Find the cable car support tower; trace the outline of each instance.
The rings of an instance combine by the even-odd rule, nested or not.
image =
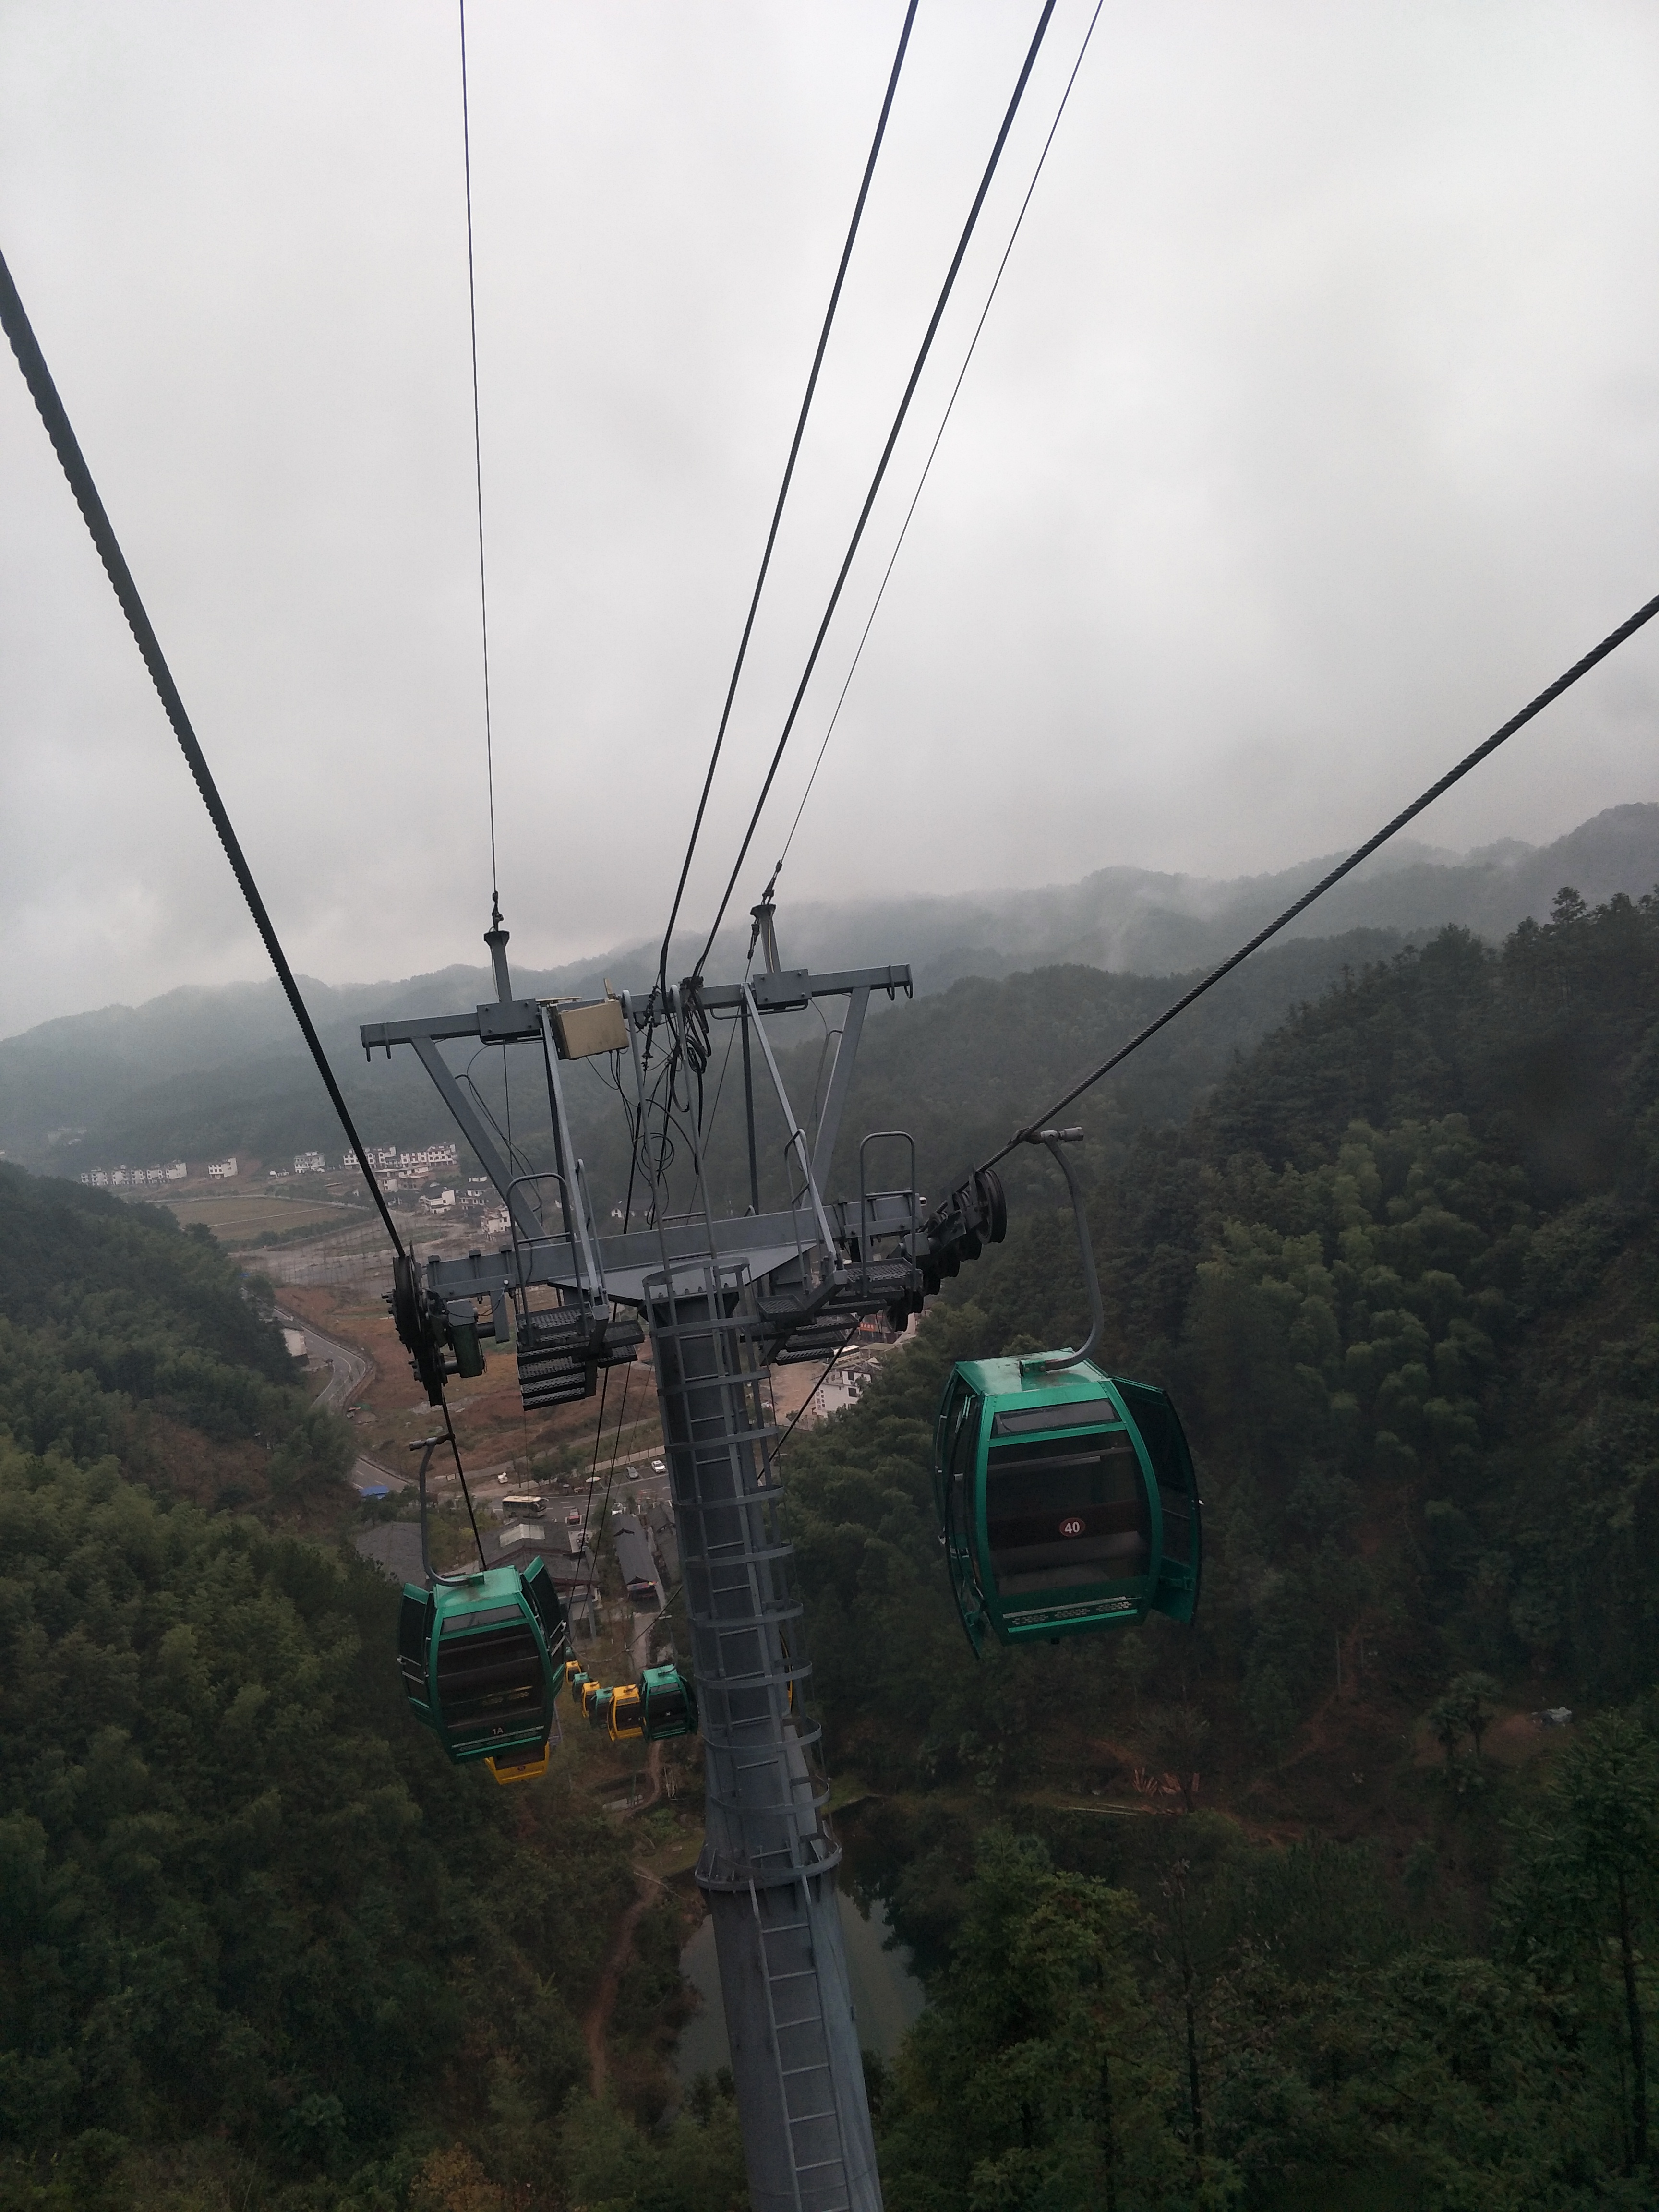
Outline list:
[[[514,996],[500,924],[487,933],[497,997],[468,1012],[362,1026],[365,1052],[411,1047],[507,1209],[511,1243],[496,1253],[428,1260],[412,1291],[424,1340],[453,1346],[447,1367],[472,1372],[485,1299],[497,1343],[514,1343],[526,1409],[590,1396],[599,1369],[630,1360],[648,1331],[675,1512],[705,1757],[706,1829],[696,1875],[712,1916],[750,2191],[756,2212],[879,2212],[880,2193],[836,1892],[841,1852],[831,1826],[791,1545],[781,1529],[768,1365],[831,1356],[865,1316],[885,1312],[899,1325],[1002,1224],[994,1176],[975,1177],[924,1224],[908,1137],[908,1183],[899,1188],[869,1188],[873,1132],[860,1146],[858,1196],[835,1201],[823,1194],[872,993],[911,994],[905,966],[818,974],[779,968],[769,905],[756,911],[761,957],[771,964],[738,983],[659,985],[639,1005],[627,993],[583,1005]],[[648,1157],[651,1203],[646,1227],[602,1235],[567,1109],[565,1066],[606,1052],[633,1080],[636,1153],[647,1154],[647,1055],[653,1032],[682,1041],[688,1019],[740,1024],[753,1206],[741,1217],[716,1216],[696,1133],[692,1165],[701,1209],[672,1217]],[[540,1046],[556,1159],[550,1175],[522,1174],[442,1055],[444,1042]],[[812,1143],[791,1108],[765,1021],[829,998],[846,1000],[845,1018]],[[754,1133],[757,1059],[787,1130],[791,1203],[760,1212]]]

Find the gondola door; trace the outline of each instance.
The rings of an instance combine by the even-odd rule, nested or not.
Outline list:
[[[1143,1619],[1157,1589],[1163,1533],[1160,1500],[1133,1425],[1127,1424],[1103,1376],[1088,1367],[1072,1370],[1065,1398],[1054,1389],[996,1395],[987,1401],[979,1519],[980,1581],[988,1597],[991,1629],[1004,1641],[1048,1640]]]
[[[1115,1377],[1112,1385],[1139,1438],[1143,1458],[1155,1487],[1161,1523],[1161,1547],[1152,1607],[1180,1622],[1191,1622],[1197,1605],[1202,1577],[1201,1506],[1193,1462],[1181,1424],[1168,1394],[1158,1387]]]

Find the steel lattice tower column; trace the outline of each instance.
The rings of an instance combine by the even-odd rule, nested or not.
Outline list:
[[[646,1302],[672,1490],[705,1750],[706,1835],[696,1875],[712,1914],[753,2212],[880,2212],[881,2197],[836,1892],[840,1852],[827,1820],[817,1727],[805,1711],[808,1666],[770,1468],[771,1423],[755,1349],[756,1310],[744,1270],[702,1261],[645,1279]]]

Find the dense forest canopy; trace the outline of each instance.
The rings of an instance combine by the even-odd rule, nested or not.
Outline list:
[[[633,1892],[614,1827],[562,1777],[537,1792],[502,1793],[452,1771],[409,1726],[392,1668],[397,1590],[350,1553],[281,1530],[336,1491],[354,1450],[343,1423],[308,1408],[279,1334],[244,1297],[237,1272],[204,1233],[180,1232],[166,1213],[0,1170],[0,2203],[77,2212],[98,2206],[276,2203],[391,2212],[465,2134],[489,2142],[498,2174],[551,2160],[554,2124],[586,2065],[578,2020],[614,1918]]]
[[[1206,1497],[1206,1577],[1200,1620],[974,1660],[951,1607],[930,1512],[932,1416],[954,1358],[1077,1339],[1085,1305],[1070,1220],[1036,1160],[1007,1243],[967,1271],[853,1410],[790,1440],[782,1465],[834,1765],[867,1793],[846,1821],[854,1857],[926,1978],[931,2002],[896,2063],[869,2069],[892,2212],[1038,2212],[1204,2205],[1366,2211],[1651,2203],[1655,2146],[1646,2095],[1659,1882],[1659,902],[1561,898],[1495,951],[1456,930],[1320,987],[1186,1109],[1177,1066],[1130,1113],[1107,1097],[1084,1107],[1111,1367],[1170,1385],[1190,1433]],[[0,1170],[0,2206],[349,2207],[349,2212],[731,2212],[744,2201],[730,2089],[705,2080],[671,2121],[657,2091],[588,2097],[580,2022],[632,1884],[627,1838],[561,1765],[538,1788],[502,1793],[451,1771],[407,1722],[390,1663],[395,1594],[331,1533],[350,1437],[307,1401],[231,1263],[163,1212]],[[877,1036],[870,1081],[924,1098],[939,1153],[1018,1117],[1036,1042],[967,1099],[943,1000],[907,1075],[899,1019]],[[1049,1034],[1077,970],[960,990],[990,1029],[1023,1020],[1057,1060],[1084,1039]],[[618,2010],[647,2035],[675,2002],[673,1913],[647,1916]],[[1133,980],[1097,979],[1133,1017]]]
[[[0,1162],[0,1421],[18,1443],[38,1454],[57,1449],[82,1462],[112,1451],[157,1480],[189,1486],[218,1480],[206,1502],[234,1504],[336,1480],[351,1462],[346,1431],[309,1411],[280,1333],[245,1295],[240,1274],[200,1225],[182,1232],[166,1209],[125,1206],[108,1194],[33,1178]]]
[[[1098,1173],[1090,1206],[1108,1307],[1107,1365],[1171,1386],[1192,1437],[1207,1502],[1205,1595],[1198,1623],[971,1660],[941,1577],[927,1481],[932,1409],[952,1358],[1078,1340],[1085,1304],[1069,1218],[1031,1213],[979,1265],[858,1407],[790,1448],[787,1483],[835,1748],[886,1786],[895,1923],[934,1966],[937,1988],[886,2107],[892,2203],[908,2209],[1103,2203],[1109,2143],[1119,2203],[1273,2203],[1302,2175],[1310,2205],[1650,2203],[1639,2074],[1659,1859],[1659,899],[1587,909],[1570,893],[1493,952],[1460,931],[1341,983],[1240,1061],[1185,1127],[1144,1130]],[[1165,1777],[1170,1814],[1115,1821],[1056,1807],[1132,1763]],[[1578,1716],[1562,1755],[1509,1765],[1488,1755],[1498,1717],[1560,1704]],[[1288,1828],[1337,1840],[1288,1855],[1250,1840]]]

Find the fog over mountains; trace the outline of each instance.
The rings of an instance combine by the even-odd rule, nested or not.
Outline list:
[[[1000,975],[1035,966],[1071,962],[1124,972],[1164,975],[1215,963],[1264,926],[1345,857],[1333,852],[1273,874],[1223,881],[1121,867],[1106,868],[1067,886],[780,910],[780,933],[788,963],[860,964],[908,959],[921,990],[938,990],[963,975]],[[1659,805],[1635,804],[1608,809],[1543,848],[1510,840],[1462,855],[1402,839],[1386,848],[1287,929],[1286,936],[1326,937],[1367,927],[1413,933],[1455,922],[1497,940],[1528,915],[1541,919],[1559,887],[1570,884],[1593,904],[1623,889],[1637,896],[1659,884]],[[971,852],[971,825],[964,825],[964,849]]]
[[[52,1021],[0,1042],[0,1152],[27,1164],[70,1173],[92,1161],[244,1148],[275,1158],[286,1146],[341,1143],[278,985],[271,980],[214,988],[180,988],[137,1008],[116,1006]],[[1278,874],[1222,882],[1115,866],[1061,887],[832,904],[780,905],[777,927],[785,963],[821,969],[908,962],[920,994],[938,994],[964,977],[997,978],[1060,963],[1153,976],[1200,970],[1225,956],[1327,872],[1340,855],[1322,855]],[[1659,805],[1632,804],[1608,809],[1543,848],[1507,841],[1462,856],[1404,841],[1382,853],[1291,926],[1285,937],[1333,941],[1328,963],[1309,945],[1284,968],[1283,997],[1257,988],[1247,1027],[1255,1034],[1341,965],[1382,957],[1451,922],[1495,941],[1527,915],[1542,918],[1559,888],[1569,884],[1594,904],[1621,890],[1638,896],[1659,884]],[[304,988],[320,1033],[352,1097],[374,1099],[365,1134],[404,1140],[437,1128],[442,1112],[408,1054],[377,1066],[372,1092],[362,1092],[358,1022],[466,1006],[494,994],[483,961],[401,981],[337,988],[307,980]],[[638,942],[555,970],[514,969],[515,988],[538,994],[647,987],[656,968],[656,945]],[[747,927],[722,933],[708,967],[712,977],[740,972],[747,946]],[[701,941],[690,934],[673,946],[671,975],[690,964]],[[964,826],[964,856],[983,858]]]

